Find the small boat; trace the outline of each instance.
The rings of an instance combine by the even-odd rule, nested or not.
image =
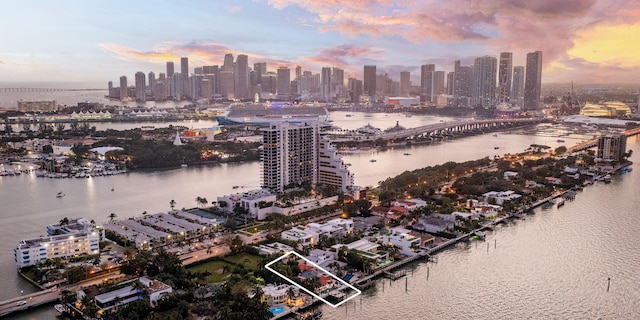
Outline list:
[[[373,162],[371,163],[378,161],[376,159],[372,159],[368,161],[371,162]]]
[[[182,164],[181,165],[182,168],[187,168],[188,166],[188,165],[184,163]]]
[[[62,314],[66,312],[64,305],[60,304],[56,304],[55,303],[54,308],[58,313],[58,316],[62,316]]]
[[[558,139],[557,142],[559,143],[563,143],[566,141],[562,139]]]
[[[352,115],[350,114],[346,114],[346,117],[352,117]]]
[[[404,153],[405,156],[407,156],[411,155],[411,153]]]
[[[611,181],[611,176],[610,174],[606,174],[603,178],[603,181],[606,183],[610,183]]]
[[[240,186],[236,185],[232,187],[234,189],[238,189],[239,187]]]
[[[496,150],[501,148],[497,146],[496,146],[493,148]]]
[[[480,231],[476,231],[474,232],[474,236],[475,236],[481,239],[485,239],[486,235],[484,232]]]
[[[62,191],[58,193],[57,193],[56,197],[59,198],[61,198],[65,196],[65,195]]]
[[[498,135],[497,134],[493,134],[493,137],[497,137]]]

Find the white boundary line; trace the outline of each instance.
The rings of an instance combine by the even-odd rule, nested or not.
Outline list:
[[[304,290],[305,292],[327,304],[334,308],[339,306],[353,298],[361,294],[361,290],[358,289],[352,285],[324,269],[308,259],[294,251],[291,251],[265,265],[265,268],[279,276],[300,289]],[[350,296],[346,299],[336,304],[333,304],[316,294],[285,276],[270,267],[273,264],[283,259],[292,254],[293,254],[304,260],[309,264],[318,269],[330,275],[356,292],[356,294]]]

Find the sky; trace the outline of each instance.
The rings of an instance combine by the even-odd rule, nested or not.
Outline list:
[[[56,81],[117,82],[122,74],[132,79],[136,71],[163,73],[167,61],[173,61],[178,72],[180,57],[189,57],[190,72],[195,66],[221,64],[225,53],[248,54],[250,66],[257,62],[267,62],[269,71],[285,66],[318,72],[324,66],[343,67],[347,76],[361,78],[364,64],[376,64],[379,72],[386,72],[392,79],[399,79],[399,71],[411,71],[413,83],[418,81],[420,65],[434,63],[437,70],[452,71],[454,60],[461,60],[463,65],[471,65],[476,57],[487,55],[498,57],[501,51],[513,52],[514,66],[525,65],[526,53],[536,51],[543,51],[543,83],[637,83],[640,70],[640,0],[241,0],[121,1],[29,0],[25,1],[3,1],[3,16],[0,20],[2,35],[0,49],[0,82],[37,81]]]

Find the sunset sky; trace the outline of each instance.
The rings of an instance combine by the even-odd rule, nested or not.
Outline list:
[[[266,61],[270,71],[282,66],[302,65],[303,69],[318,72],[322,66],[344,67],[348,76],[362,77],[363,64],[374,64],[397,80],[401,71],[410,71],[415,82],[422,64],[435,63],[437,70],[452,71],[454,60],[462,60],[463,65],[471,65],[475,57],[489,55],[497,57],[502,50],[514,52],[514,65],[524,65],[526,52],[543,51],[543,82],[614,83],[636,83],[640,69],[640,1],[590,0],[278,0],[198,1],[194,0],[170,1],[4,1],[0,28],[3,34],[0,49],[0,82],[56,80],[63,81],[116,81],[122,74],[132,78],[136,71],[164,73],[166,61],[174,61],[178,71],[180,56],[190,57],[190,72],[196,66],[222,64],[224,53],[248,54],[250,63]]]

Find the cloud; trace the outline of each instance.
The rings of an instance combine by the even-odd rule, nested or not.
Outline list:
[[[232,13],[238,13],[238,12],[242,11],[242,7],[240,6],[227,6],[228,11]]]

